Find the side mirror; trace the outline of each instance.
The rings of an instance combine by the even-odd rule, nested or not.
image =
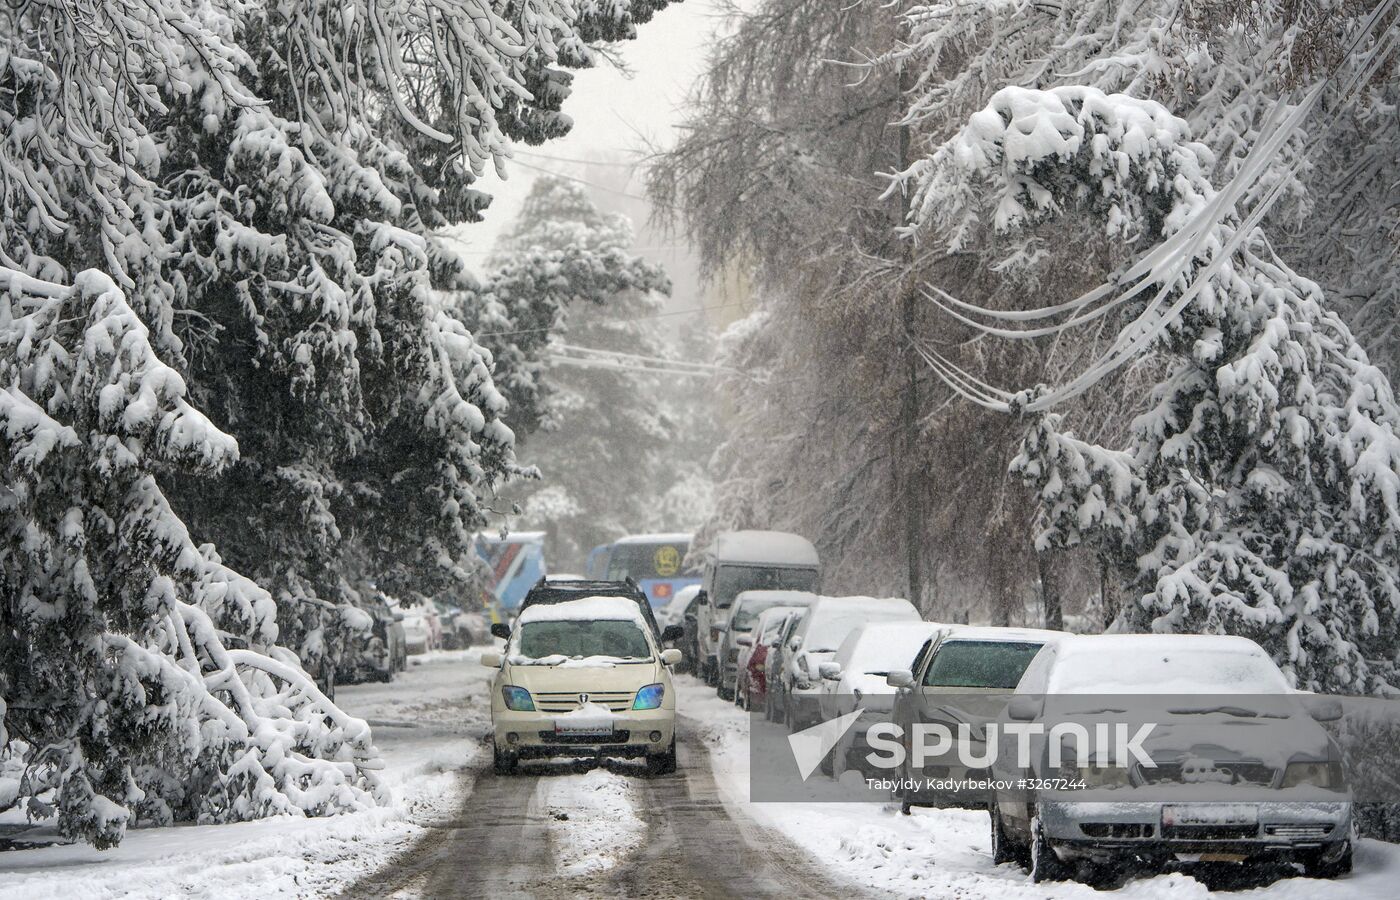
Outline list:
[[[728,622],[715,622],[711,624],[711,631],[722,633],[729,629]]]
[[[480,659],[481,665],[488,668],[500,668],[502,664],[503,658],[499,652],[492,651],[482,652]]]
[[[738,636],[736,640],[737,645],[742,646],[752,646],[754,642],[752,635],[746,633]]]
[[[684,639],[684,627],[680,625],[668,625],[662,631],[661,638],[662,642],[674,642]]]
[[[824,680],[835,680],[839,679],[841,672],[841,667],[839,663],[829,661],[820,663],[818,667],[819,676]]]
[[[494,637],[506,640],[510,639],[511,630],[509,624],[497,622],[490,625],[490,634]]]
[[[1334,722],[1343,718],[1344,710],[1341,701],[1332,697],[1325,697],[1314,696],[1305,698],[1304,705],[1311,717],[1317,722]]]
[[[897,688],[912,688],[914,684],[912,672],[905,670],[894,670],[887,673],[886,678],[887,685]]]
[[[683,655],[681,650],[674,648],[667,648],[661,652],[660,659],[663,665],[670,666],[674,666],[682,661]]]
[[[791,639],[788,644],[789,650],[795,653],[800,649],[802,643],[802,639],[799,635]]]
[[[1007,708],[1007,714],[1011,720],[1025,722],[1032,721],[1039,717],[1042,703],[1034,697],[1024,695],[1015,697],[1011,700]]]
[[[394,609],[392,612],[392,616],[394,621],[401,622],[405,619],[405,613],[400,609]]]
[[[709,604],[708,591],[702,590],[696,594],[695,601],[698,606],[708,606]]]

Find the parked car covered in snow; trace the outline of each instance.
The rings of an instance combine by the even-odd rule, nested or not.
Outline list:
[[[764,711],[766,720],[782,722],[786,707],[786,696],[782,678],[787,656],[790,652],[789,643],[797,630],[810,612],[810,606],[789,613],[779,632],[778,639],[768,648],[764,662]]]
[[[735,599],[717,647],[720,669],[717,692],[722,699],[736,700],[736,686],[740,670],[739,661],[741,650],[746,646],[751,646],[759,615],[766,609],[777,606],[808,607],[816,600],[816,595],[809,592],[797,591],[751,590],[741,592]]]
[[[663,648],[632,597],[586,597],[532,605],[520,612],[503,652],[483,652],[482,665],[498,669],[491,690],[495,771],[508,775],[521,759],[574,755],[645,757],[649,771],[660,774],[675,771],[675,696],[669,668],[681,660],[680,650]]]
[[[371,619],[370,627],[361,634],[342,659],[337,672],[337,680],[342,683],[356,683],[373,680],[387,682],[406,666],[407,647],[399,609],[390,607],[382,597],[372,595],[361,608]]]
[[[1341,718],[1341,703],[1292,691],[1285,676],[1262,648],[1244,637],[1205,635],[1099,635],[1073,637],[1046,647],[1025,672],[1003,714],[1003,721],[1071,723],[1092,731],[1101,721],[1121,721],[1125,709],[1154,726],[1143,742],[1145,758],[1063,759],[1056,775],[1075,775],[1095,790],[1089,796],[1073,790],[1041,790],[1032,797],[998,791],[991,813],[993,855],[997,862],[1023,861],[1037,882],[1077,875],[1082,867],[1131,860],[1155,865],[1198,860],[1294,863],[1310,877],[1334,877],[1351,871],[1353,847],[1352,800],[1337,744],[1318,722]],[[1044,740],[1031,756],[1036,777],[1050,776],[1048,746]]]
[[[1067,637],[1063,632],[1039,629],[984,626],[952,626],[934,635],[927,650],[918,653],[913,671],[893,670],[887,677],[887,683],[896,690],[890,719],[908,736],[916,724],[939,723],[953,727],[965,722],[973,725],[993,719],[1004,709],[1006,698],[1044,646]],[[968,778],[969,772],[955,760],[932,760],[923,771],[912,767],[912,754],[907,754],[897,779],[900,784],[925,783],[928,778]],[[903,792],[899,797],[906,809],[911,806],[957,804],[955,799],[925,791]],[[956,699],[957,707],[948,706]]]
[[[706,554],[702,582],[697,608],[697,663],[702,679],[711,686],[717,686],[720,670],[717,653],[721,635],[726,627],[730,608],[738,595],[745,590],[788,590],[816,592],[820,583],[820,568],[818,554],[809,540],[794,534],[770,531],[737,531],[719,534]]]
[[[862,710],[862,716],[824,759],[824,770],[836,777],[868,752],[864,734],[871,725],[889,719],[896,690],[887,680],[890,671],[907,670],[923,644],[951,627],[940,623],[898,621],[894,622],[869,622],[858,625],[850,632],[830,660],[819,664],[820,685],[819,706],[824,721]]]
[[[441,623],[435,605],[427,600],[416,604],[400,607],[403,614],[402,624],[408,655],[416,655],[439,649],[442,644],[442,632]]]
[[[741,647],[738,663],[739,672],[736,683],[736,703],[743,709],[766,709],[767,697],[767,660],[769,653],[782,639],[789,621],[805,613],[805,607],[778,606],[769,608],[760,613],[749,644]]]
[[[781,675],[783,719],[795,732],[820,721],[819,699],[821,691],[819,665],[830,660],[850,632],[863,623],[884,621],[920,622],[921,618],[916,608],[904,598],[853,597],[820,597],[810,606],[810,611],[788,641]]]

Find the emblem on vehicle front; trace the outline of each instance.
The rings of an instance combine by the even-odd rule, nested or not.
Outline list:
[[[587,693],[579,693],[578,696],[579,705],[583,706],[588,704],[590,695]]]

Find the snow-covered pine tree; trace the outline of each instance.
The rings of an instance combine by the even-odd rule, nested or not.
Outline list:
[[[1302,688],[1368,693],[1394,686],[1400,569],[1400,412],[1387,379],[1369,361],[1317,287],[1280,261],[1261,230],[1239,219],[1206,177],[1216,160],[1205,146],[1190,139],[1189,125],[1156,103],[1078,86],[1046,90],[1005,88],[957,134],[909,172],[917,183],[916,223],[938,229],[951,249],[1083,215],[1102,224],[1109,240],[1129,240],[1146,251],[1139,279],[1119,286],[1140,312],[1107,355],[1068,388],[1037,388],[991,404],[1028,415],[1028,434],[1013,469],[1038,490],[1046,527],[1040,541],[1060,547],[1088,543],[1119,570],[1134,595],[1122,614],[1125,628],[1245,634],[1261,642]],[[1167,360],[1167,371],[1121,449],[1104,448],[1065,431],[1054,402],[1149,348]]]
[[[109,277],[87,270],[69,288],[0,268],[7,299],[0,307],[0,530],[0,695],[5,713],[0,741],[25,757],[22,779],[2,794],[26,801],[31,816],[57,815],[62,834],[104,847],[116,844],[129,822],[227,821],[273,814],[320,814],[369,806],[385,796],[372,771],[378,766],[368,727],[330,704],[293,660],[278,655],[274,603],[265,591],[225,567],[210,545],[197,546],[160,491],[155,475],[175,471],[215,473],[237,460],[237,443],[188,403],[185,381],[153,352],[146,328]],[[246,648],[225,649],[225,634],[241,635]]]
[[[353,600],[356,573],[427,592],[469,578],[470,540],[497,481],[517,470],[488,355],[428,288],[466,279],[465,269],[432,235],[444,223],[471,219],[486,199],[470,185],[489,163],[502,167],[512,139],[536,142],[566,131],[567,68],[591,64],[597,42],[627,39],[665,0],[582,8],[558,0],[494,10],[469,2],[129,3],[56,1],[4,10],[8,41],[0,59],[0,250],[11,292],[4,364],[19,413],[5,440],[6,584],[0,691],[10,749],[30,764],[24,786],[0,794],[42,813],[57,803],[65,833],[109,845],[132,819],[220,821],[279,812],[329,813],[383,796],[358,762],[373,755],[368,729],[328,703],[276,639],[288,640],[313,668],[333,650],[335,630],[353,619],[307,599]],[[267,578],[281,602],[224,566],[210,545],[193,546],[183,516],[237,565]],[[98,339],[112,320],[124,329],[114,351]],[[143,386],[128,402],[100,379]],[[42,461],[53,478],[38,482],[30,469]]]

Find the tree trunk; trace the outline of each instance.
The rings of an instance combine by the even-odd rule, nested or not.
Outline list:
[[[918,296],[909,275],[913,267],[915,246],[911,240],[903,240],[902,247],[905,270],[901,285],[901,323],[904,341],[905,375],[904,402],[901,416],[907,484],[904,492],[905,514],[905,541],[907,557],[909,600],[921,609],[925,606],[923,559],[924,488],[923,467],[919,464],[920,404],[918,375],[921,362],[913,342],[917,324]],[[910,164],[911,142],[910,127],[900,125],[898,139],[899,169],[903,170]],[[911,66],[905,66],[898,81],[899,96],[897,108],[904,113],[907,94],[913,86]],[[907,191],[901,191],[899,204],[900,224],[906,224],[910,211],[910,197]]]
[[[1044,628],[1052,630],[1063,630],[1063,601],[1059,562],[1055,550],[1043,550],[1036,553],[1040,585]]]

